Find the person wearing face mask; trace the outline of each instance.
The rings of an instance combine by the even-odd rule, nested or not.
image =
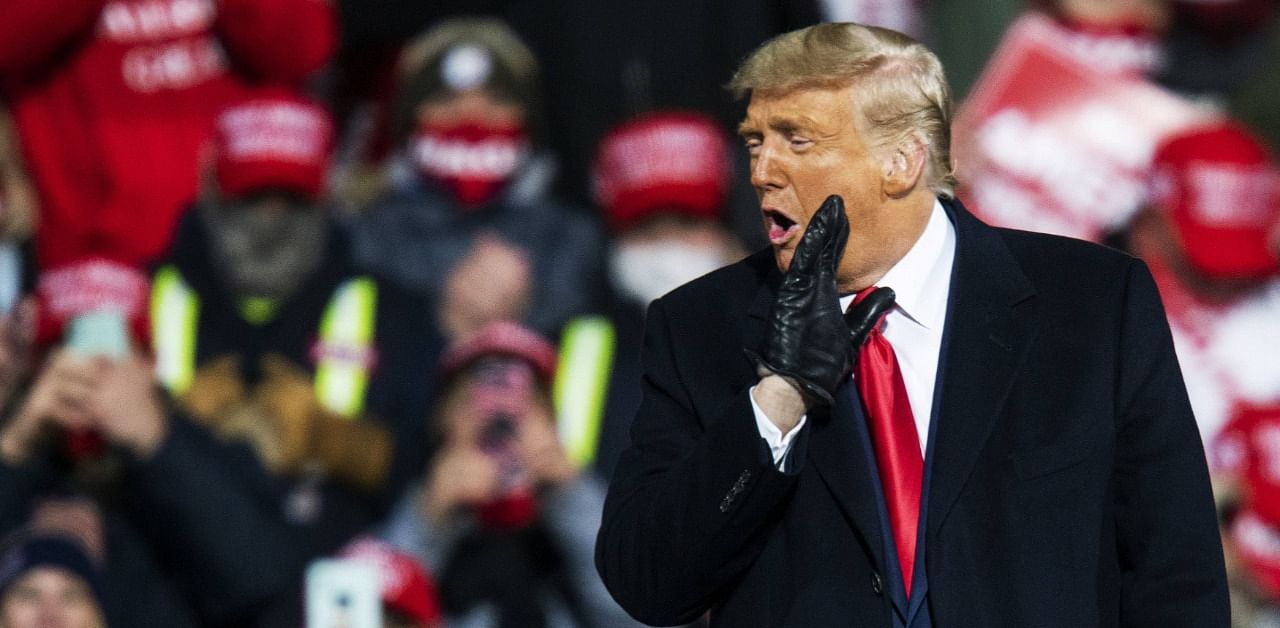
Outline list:
[[[554,161],[541,147],[542,130],[537,61],[507,26],[495,19],[461,18],[440,23],[404,50],[390,126],[399,152],[388,167],[386,192],[353,226],[355,251],[359,262],[431,301],[433,319],[449,337],[461,337],[494,320],[518,320],[551,336],[570,316],[587,310],[598,290],[601,236],[585,214],[549,198],[547,190],[554,175]]]
[[[137,353],[122,360],[87,359],[68,362],[56,397],[64,403],[34,418],[57,424],[76,423],[97,429],[124,461],[118,493],[130,497],[122,507],[205,626],[298,626],[304,569],[311,559],[329,554],[381,516],[420,463],[429,388],[415,376],[433,364],[434,343],[418,320],[406,314],[421,311],[421,304],[352,266],[345,240],[323,200],[332,137],[331,122],[323,108],[289,91],[266,90],[226,108],[216,119],[211,164],[203,197],[182,219],[172,251],[152,277],[151,319],[154,365]]]
[[[601,208],[612,239],[607,258],[608,293],[598,313],[572,319],[561,332],[561,358],[556,387],[557,421],[562,441],[575,464],[593,469],[607,479],[628,439],[629,427],[640,401],[640,354],[644,315],[650,303],[676,287],[743,257],[746,253],[723,222],[730,183],[731,160],[723,130],[706,114],[683,110],[658,110],[642,114],[615,127],[602,139],[593,164],[592,180],[596,202]]]
[[[545,338],[515,323],[499,321],[454,344],[441,356],[438,374],[441,393],[431,418],[430,437],[434,452],[418,484],[407,491],[379,533],[388,544],[416,559],[438,579],[441,607],[447,627],[518,628],[639,627],[609,596],[594,569],[591,548],[603,506],[604,486],[600,479],[575,469],[556,436],[550,389],[556,361],[555,348]]]

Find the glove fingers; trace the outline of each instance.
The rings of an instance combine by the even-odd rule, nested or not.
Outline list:
[[[844,315],[845,321],[850,331],[850,339],[855,348],[860,348],[870,331],[880,320],[884,313],[894,306],[895,294],[891,288],[885,287],[879,287],[848,310]]]
[[[827,238],[822,257],[822,270],[827,271],[834,277],[848,240],[850,227],[841,196],[831,194],[823,204],[824,210],[829,205],[834,206],[834,210],[828,213],[830,224],[831,235]]]
[[[788,272],[812,276],[822,260],[823,254],[830,244],[836,231],[837,216],[843,215],[843,205],[839,196],[833,195],[828,197],[811,219],[805,230],[800,243],[797,247]]]

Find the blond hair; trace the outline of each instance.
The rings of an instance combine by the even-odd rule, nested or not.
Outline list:
[[[888,29],[851,23],[823,23],[777,36],[763,44],[749,56],[735,74],[728,86],[738,99],[755,92],[783,93],[804,88],[854,88],[856,108],[871,131],[873,144],[879,149],[898,147],[913,139],[920,142],[926,154],[923,174],[926,185],[938,196],[953,199],[956,182],[950,155],[951,95],[941,63],[928,48],[908,36]]]

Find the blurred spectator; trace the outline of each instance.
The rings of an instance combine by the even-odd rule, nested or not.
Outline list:
[[[1280,401],[1280,327],[1280,257],[1275,236],[1280,226],[1280,198],[1277,194],[1277,173],[1273,161],[1258,141],[1234,123],[1226,122],[1194,129],[1162,143],[1155,156],[1154,205],[1135,217],[1128,231],[1128,249],[1149,264],[1164,302],[1191,401],[1205,443],[1210,443],[1238,406]]]
[[[297,626],[303,569],[311,559],[331,552],[379,517],[419,465],[428,385],[414,376],[430,367],[432,347],[418,320],[403,318],[422,307],[374,279],[352,270],[342,237],[320,199],[331,141],[330,124],[322,108],[288,93],[271,91],[235,104],[218,116],[214,160],[207,193],[181,224],[169,263],[157,270],[152,297],[156,374],[171,395],[154,388],[151,365],[137,356],[113,361],[57,353],[48,392],[38,381],[26,403],[44,403],[47,410],[19,415],[6,442],[29,442],[47,418],[64,427],[93,426],[126,455],[119,491],[133,524],[191,602],[205,626]],[[32,448],[20,445],[11,449],[28,454]]]
[[[653,109],[674,108],[694,110],[712,116],[725,132],[735,129],[744,114],[743,103],[731,99],[723,87],[741,60],[767,39],[778,34],[819,22],[823,18],[819,0],[739,0],[732,2],[688,2],[681,0],[652,0],[643,3],[601,2],[594,0],[535,0],[516,3],[506,12],[518,32],[525,36],[545,66],[549,125],[558,131],[548,140],[564,165],[558,189],[575,201],[588,202],[592,197],[590,178],[592,160],[605,133],[634,116]],[[758,200],[747,179],[747,152],[735,151],[737,173],[726,204],[725,222],[741,240],[761,246],[767,244],[758,225]]]
[[[102,585],[99,570],[75,538],[38,531],[23,531],[11,536],[0,550],[0,625],[4,628],[105,628],[102,599]]]
[[[556,381],[557,418],[561,439],[575,465],[590,465],[606,480],[611,474],[617,458],[628,442],[629,426],[640,402],[640,353],[644,314],[650,302],[676,287],[741,257],[743,251],[723,223],[730,180],[730,158],[725,134],[709,117],[688,111],[668,110],[647,113],[616,127],[604,137],[596,157],[593,176],[597,204],[602,208],[613,239],[608,258],[609,296],[596,316],[580,317],[570,322],[562,333],[560,366]]]
[[[7,110],[0,106],[0,242],[23,242],[35,232],[38,213],[36,205],[36,196],[22,156],[18,139],[13,128],[12,119]]]
[[[435,628],[443,626],[435,582],[415,558],[374,537],[362,536],[352,541],[341,553],[343,558],[366,562],[375,566],[380,579],[384,621],[384,628]]]
[[[42,339],[58,338],[66,321],[84,313],[106,311],[122,334],[127,321],[141,338],[147,290],[142,267],[165,252],[179,211],[196,196],[198,152],[209,136],[213,113],[255,82],[298,83],[327,60],[336,41],[334,10],[324,0],[1,0],[0,11],[0,95],[12,114],[25,159],[39,195],[40,221],[35,253],[44,272],[40,283]]]
[[[1280,351],[1280,192],[1280,175],[1272,158],[1257,139],[1235,122],[1225,121],[1191,129],[1166,140],[1155,150],[1151,205],[1134,217],[1121,244],[1146,261],[1161,293],[1190,400],[1206,446],[1223,526],[1223,543],[1231,588],[1233,627],[1248,628],[1280,626],[1280,484],[1280,363],[1274,358]]]
[[[590,474],[577,473],[556,438],[550,399],[550,382],[555,366],[554,347],[533,332],[512,323],[497,322],[451,347],[441,360],[442,392],[432,424],[437,448],[421,485],[409,490],[387,523],[383,534],[390,543],[414,556],[437,577],[447,625],[465,626],[631,626],[636,624],[613,602],[594,570],[593,549],[603,504],[604,485]]]
[[[31,373],[33,357],[33,346],[35,327],[35,301],[28,296],[0,315],[0,410],[7,409],[15,394]]]
[[[587,309],[598,286],[600,235],[587,218],[549,198],[545,192],[552,175],[550,157],[539,148],[543,131],[536,62],[524,45],[499,20],[460,19],[444,22],[421,37],[403,55],[393,126],[400,152],[389,175],[391,188],[355,226],[355,251],[360,262],[431,300],[442,329],[451,337],[461,337],[494,320],[520,320],[545,333],[554,333],[569,316]]]
[[[5,315],[15,307],[21,295],[28,291],[34,283],[34,270],[31,263],[30,237],[35,232],[37,216],[35,194],[24,164],[8,112],[0,103],[0,316]],[[35,307],[30,305],[29,313],[35,315]]]
[[[86,425],[88,421],[82,407],[95,371],[90,359],[64,350],[52,352],[29,387],[25,386],[31,373],[23,365],[28,359],[0,359],[0,379],[17,384],[18,393],[0,401],[7,413],[0,424],[0,530],[11,530],[24,525],[41,532],[70,535],[82,543],[86,551],[103,570],[101,603],[112,626],[161,625],[173,628],[197,627],[192,613],[155,560],[152,551],[128,517],[128,507],[115,495],[112,508],[105,511],[86,499],[61,496],[83,492],[88,488],[79,466],[68,464],[56,439],[61,429]],[[3,349],[10,355],[25,355],[24,349],[15,349]]]
[[[1215,487],[1223,514],[1223,540],[1232,587],[1233,627],[1264,628],[1280,624],[1280,403],[1267,406],[1253,406],[1240,409],[1214,442],[1210,455],[1216,467]]]
[[[529,44],[544,69],[548,127],[557,130],[545,139],[564,164],[557,188],[571,201],[584,204],[590,201],[589,168],[599,140],[609,128],[652,108],[687,108],[710,114],[726,130],[737,124],[743,114],[738,104],[731,101],[721,87],[744,55],[772,35],[820,21],[822,14],[817,0],[741,0],[729,3],[664,0],[635,4],[597,2],[593,0],[449,0],[427,3],[404,0],[339,0],[345,34],[340,55],[339,81],[345,92],[379,93],[379,60],[411,35],[449,16],[482,14],[500,16]],[[744,178],[741,184],[744,230],[757,238],[753,193]],[[900,0],[872,1],[876,4],[894,4]]]
[[[51,468],[51,457],[45,455],[51,431],[58,424],[71,425],[75,419],[68,413],[64,418],[59,411],[68,406],[77,389],[63,383],[62,372],[70,370],[72,356],[54,352],[39,376],[32,381],[37,366],[34,357],[35,305],[33,297],[25,297],[11,310],[0,315],[0,534],[33,524],[43,532],[66,534],[78,537],[89,547],[97,562],[102,563],[105,553],[104,526],[96,509],[82,500],[52,499],[48,497],[69,488],[60,474]],[[5,559],[0,557],[0,583],[8,579]],[[0,618],[0,626],[11,625]],[[174,626],[182,626],[181,622],[169,622]]]

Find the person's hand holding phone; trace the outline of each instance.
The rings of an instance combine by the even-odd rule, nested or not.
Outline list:
[[[428,475],[423,496],[423,507],[427,517],[436,522],[442,522],[459,507],[476,505],[493,500],[498,496],[500,484],[499,464],[495,459],[473,446],[450,446],[438,454]]]
[[[522,466],[527,472],[530,482],[536,486],[555,486],[563,484],[574,477],[577,471],[568,458],[556,432],[552,417],[545,407],[535,405],[519,424],[516,447]]]
[[[154,378],[152,363],[136,354],[122,360],[116,360],[100,357],[94,359],[99,375],[85,402],[85,407],[95,426],[110,440],[125,447],[138,457],[145,459],[151,457],[168,434],[168,422]]]
[[[93,421],[88,405],[90,397],[98,386],[102,376],[101,367],[94,361],[65,350],[57,350],[50,354],[31,388],[13,416],[0,431],[0,460],[11,465],[20,465],[27,462],[42,431],[48,426],[57,426],[68,429],[86,429],[92,427]]]

